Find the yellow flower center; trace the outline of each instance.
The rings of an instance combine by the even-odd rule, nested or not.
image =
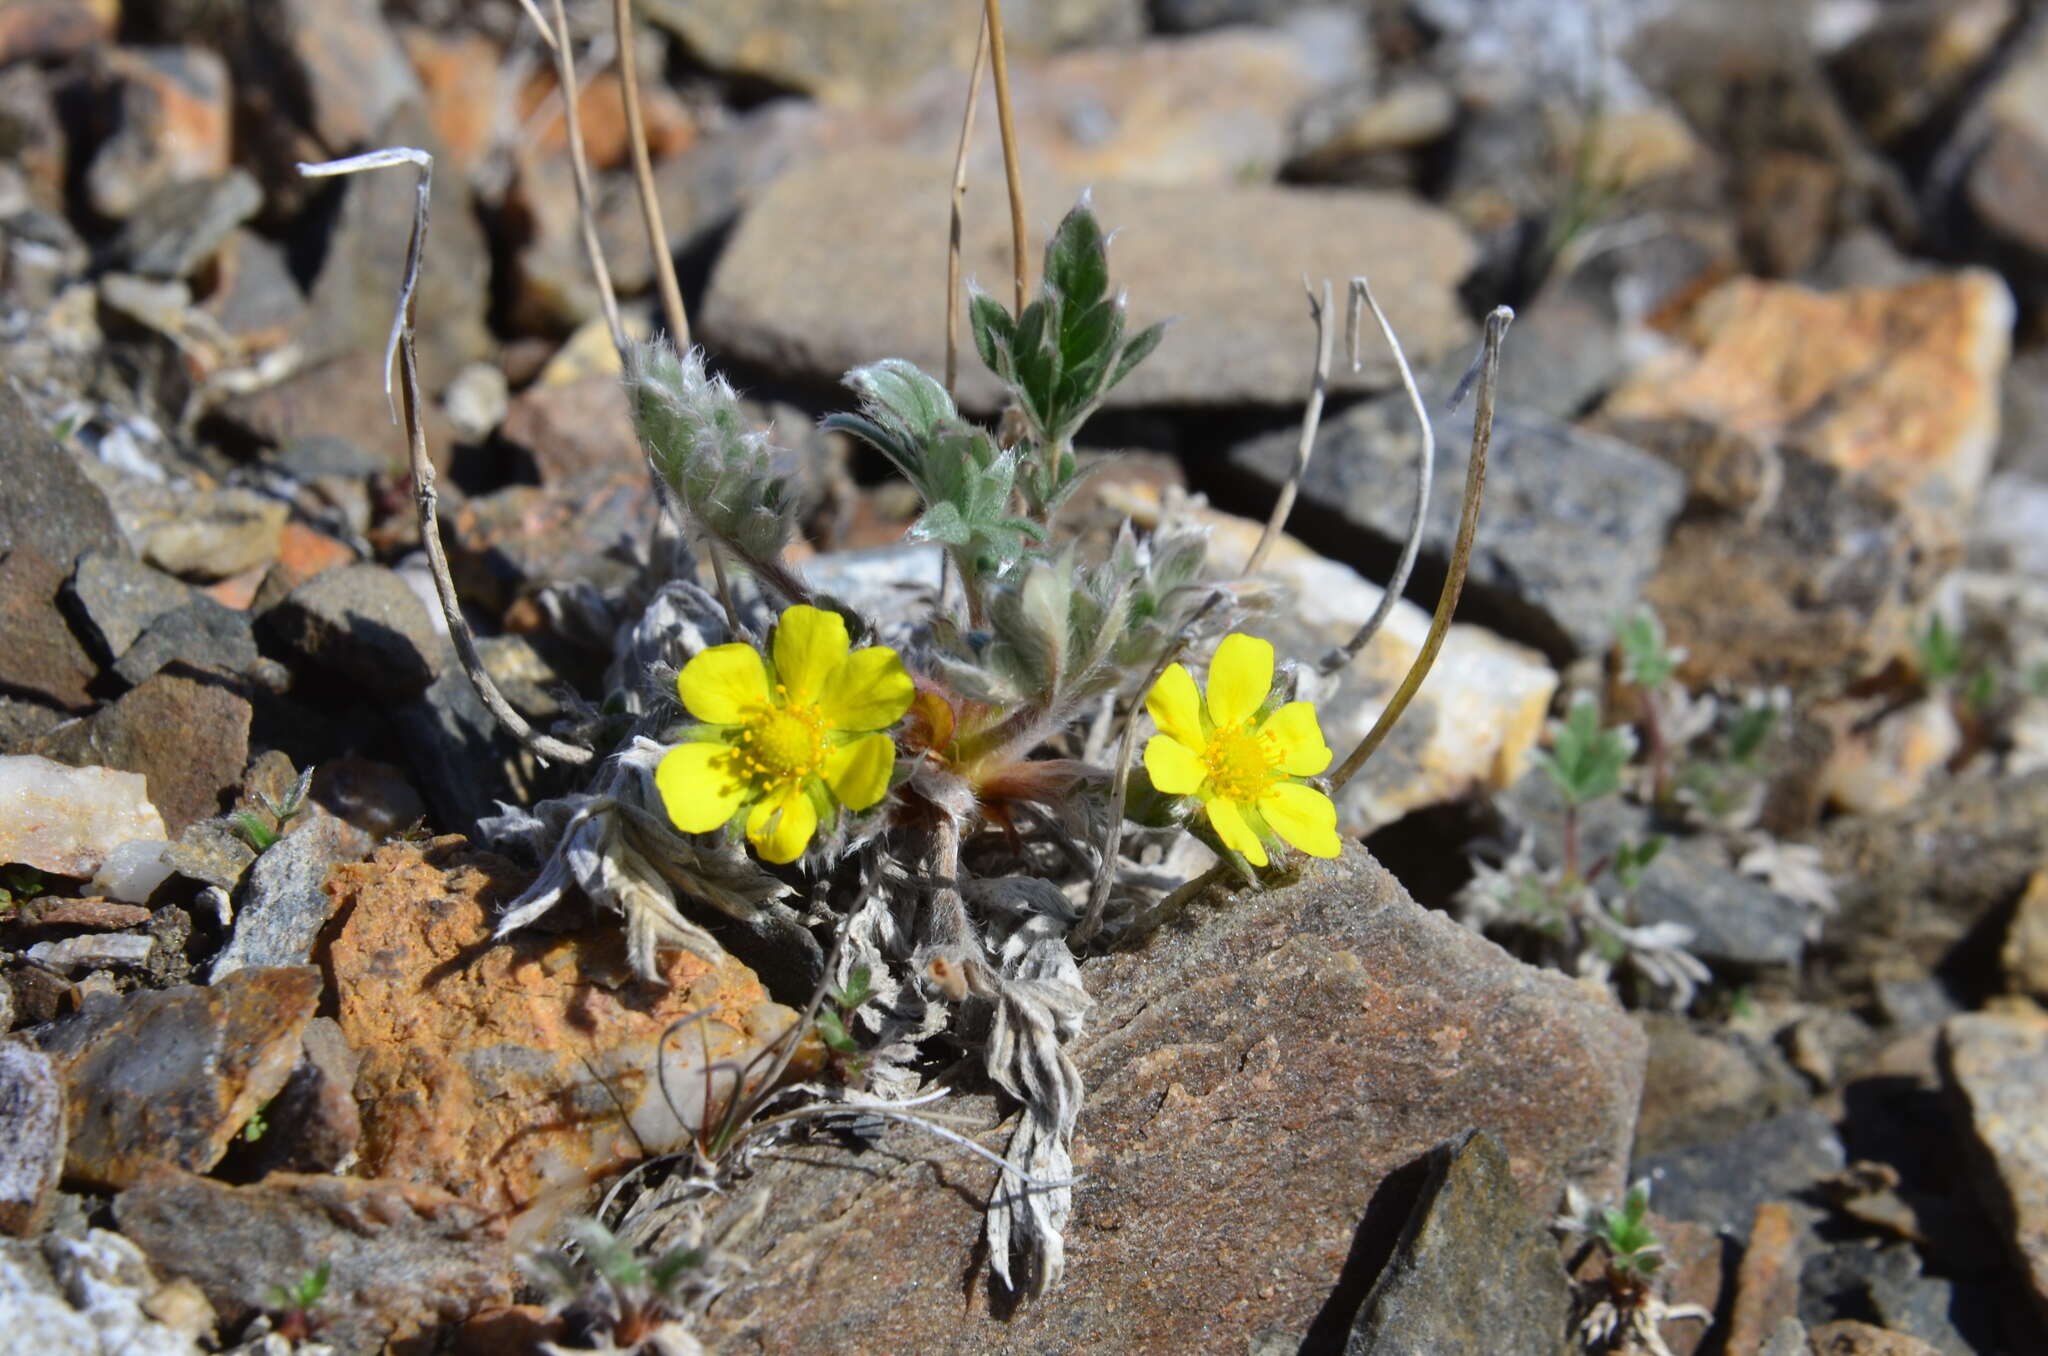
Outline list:
[[[1216,797],[1245,804],[1254,803],[1277,778],[1275,753],[1265,735],[1250,733],[1241,725],[1214,730],[1208,741],[1202,757],[1208,771],[1207,785]]]
[[[741,725],[734,740],[736,765],[740,776],[761,786],[807,780],[821,773],[828,749],[823,720],[814,704],[789,700],[786,689],[777,685],[778,703],[761,706]]]

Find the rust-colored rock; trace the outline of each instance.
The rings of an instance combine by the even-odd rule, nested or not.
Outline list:
[[[302,1035],[320,995],[320,975],[310,967],[246,969],[213,986],[138,991],[121,998],[90,998],[79,1013],[38,1029],[34,1039],[55,1064],[65,1085],[70,1129],[65,1176],[98,1187],[120,1189],[161,1164],[203,1172],[219,1160],[235,1132],[284,1085],[300,1055]]]
[[[1809,1347],[1814,1356],[1939,1356],[1940,1349],[1913,1336],[1854,1320],[1837,1320],[1813,1329],[1809,1335]]]
[[[588,376],[564,384],[536,386],[513,399],[500,433],[508,442],[527,450],[534,460],[544,485],[557,485],[587,471],[629,471],[639,468],[644,459],[619,379],[609,374]]]
[[[1998,430],[1999,384],[2009,353],[2014,302],[2001,279],[1974,268],[1887,288],[1860,288],[1827,295],[1798,285],[1739,279],[1725,284],[1694,307],[1683,333],[1696,351],[1640,370],[1607,401],[1603,413],[1620,419],[1691,418],[1746,436],[1792,442],[1826,465],[1867,478],[1890,497],[1920,506],[1950,535],[1961,529],[1988,472]]]
[[[1735,1280],[1733,1307],[1725,1336],[1725,1349],[1731,1352],[1758,1351],[1786,1318],[1797,1316],[1800,1268],[1799,1241],[1803,1231],[1790,1205],[1784,1202],[1767,1202],[1757,1208]]]
[[[443,150],[436,167],[460,180],[467,177],[490,150],[497,135],[502,103],[500,90],[505,54],[496,42],[484,34],[467,32],[442,34],[420,26],[406,26],[398,34],[423,89],[428,117]]]
[[[228,1323],[240,1323],[257,1310],[272,1307],[271,1289],[291,1287],[324,1263],[330,1270],[322,1306],[320,1340],[346,1352],[374,1352],[430,1328],[463,1320],[487,1306],[509,1301],[516,1277],[502,1224],[442,1192],[412,1184],[280,1172],[255,1185],[236,1187],[168,1168],[152,1174],[116,1199],[115,1214],[123,1234],[141,1246],[157,1270],[195,1282]]]
[[[443,838],[424,848],[400,843],[382,848],[369,863],[338,867],[327,883],[343,920],[327,956],[344,1035],[362,1060],[356,1086],[363,1113],[362,1171],[441,1188],[493,1213],[543,1204],[536,1221],[573,1199],[591,1177],[676,1142],[678,1130],[653,1077],[655,1043],[670,1023],[688,1013],[706,1014],[713,1056],[737,1056],[786,1029],[794,1014],[771,1001],[753,972],[729,957],[720,969],[684,952],[667,956],[664,986],[637,982],[626,964],[623,929],[599,924],[574,937],[531,933],[492,945],[493,911],[523,888],[527,876],[503,858],[465,849],[460,838]],[[673,1061],[695,1038],[677,1034],[666,1047]],[[687,1100],[689,1077],[671,1082]]]
[[[578,101],[578,118],[590,164],[600,170],[624,167],[631,151],[625,119],[622,82],[616,70],[606,70],[583,82]],[[646,140],[651,159],[659,160],[686,150],[696,138],[695,124],[685,104],[665,83],[643,71],[640,86]],[[553,100],[553,115],[541,124],[534,145],[540,152],[553,153],[566,151],[566,121],[562,118],[553,71],[552,67],[537,73],[520,96],[522,123],[533,118],[544,101]]]
[[[24,925],[50,927],[72,927],[96,931],[111,931],[140,925],[149,922],[151,910],[143,906],[96,898],[69,898],[47,897],[30,901],[18,910],[13,921]]]
[[[856,1154],[814,1142],[798,1164],[765,1163],[757,1182],[771,1193],[752,1270],[711,1310],[722,1352],[1240,1352],[1261,1333],[1298,1345],[1312,1323],[1348,1325],[1371,1271],[1390,1253],[1420,1181],[1414,1165],[1437,1144],[1477,1127],[1497,1138],[1526,1206],[1548,1216],[1568,1182],[1606,1199],[1620,1194],[1646,1049],[1639,1027],[1600,992],[1520,963],[1469,931],[1413,903],[1393,878],[1355,846],[1341,861],[1305,865],[1297,882],[1263,894],[1211,895],[1138,950],[1091,962],[1082,972],[1097,1005],[1073,1050],[1088,1092],[1073,1151],[1079,1176],[1064,1279],[1055,1295],[998,1319],[979,1271],[979,1239],[992,1170],[906,1130],[889,1132],[885,1153]]]

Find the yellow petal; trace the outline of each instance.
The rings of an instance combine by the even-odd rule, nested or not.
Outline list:
[[[655,771],[656,786],[668,815],[679,830],[692,833],[713,831],[726,823],[747,799],[747,785],[730,775],[730,750],[723,744],[695,742],[677,746],[662,757]]]
[[[853,741],[834,750],[827,756],[823,773],[827,785],[841,804],[852,810],[865,810],[878,802],[887,791],[895,754],[894,742],[886,735],[877,733]]]
[[[1313,776],[1322,773],[1329,765],[1333,756],[1320,729],[1314,706],[1303,700],[1282,705],[1268,718],[1262,729],[1277,757],[1277,765],[1292,776]]]
[[[1207,768],[1198,754],[1171,736],[1161,734],[1149,738],[1144,751],[1144,766],[1155,788],[1166,795],[1187,795],[1195,792],[1207,775]]]
[[[818,695],[819,710],[828,728],[841,731],[879,731],[896,723],[910,707],[916,688],[896,651],[886,646],[871,646],[847,655]]]
[[[1274,652],[1269,641],[1234,632],[1220,643],[1210,665],[1207,686],[1207,705],[1211,719],[1219,726],[1233,725],[1252,715],[1267,697],[1272,684]]]
[[[1206,802],[1205,807],[1212,826],[1223,844],[1240,853],[1255,867],[1263,867],[1269,864],[1269,859],[1263,844],[1247,822],[1237,803],[1217,798]]]
[[[818,819],[816,810],[801,787],[794,787],[778,798],[757,803],[749,814],[746,829],[748,838],[762,858],[770,863],[783,864],[793,861],[803,853],[817,827]]]
[[[1268,789],[1258,802],[1258,810],[1269,826],[1285,841],[1308,855],[1325,858],[1338,857],[1343,843],[1336,829],[1337,811],[1329,797],[1310,787],[1295,782],[1281,782]]]
[[[1164,735],[1191,748],[1200,748],[1206,743],[1201,721],[1201,698],[1192,677],[1183,665],[1175,663],[1168,666],[1146,697],[1147,712]]]
[[[678,693],[684,705],[697,720],[713,724],[728,725],[741,723],[747,708],[765,703],[770,695],[766,670],[760,654],[750,645],[734,643],[711,647],[692,658],[678,675]]]
[[[784,610],[771,641],[776,680],[786,688],[793,699],[813,702],[826,694],[831,678],[849,653],[848,631],[841,615],[806,605],[796,605]]]

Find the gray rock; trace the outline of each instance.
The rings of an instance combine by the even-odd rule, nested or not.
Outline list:
[[[1693,940],[1686,948],[1711,964],[1753,967],[1796,965],[1804,952],[1809,909],[1752,877],[1737,872],[1719,840],[1708,836],[1666,837],[1666,842],[1631,896],[1640,923],[1677,922],[1693,930]],[[1563,801],[1552,780],[1539,769],[1524,776],[1496,803],[1511,822],[1531,832],[1538,861],[1549,867],[1562,861]],[[1580,860],[1584,865],[1599,861],[1626,843],[1641,843],[1658,831],[1648,810],[1612,796],[1581,808],[1579,822]]]
[[[341,679],[358,683],[379,696],[403,699],[416,695],[431,683],[446,661],[447,644],[436,632],[420,598],[395,572],[376,565],[354,564],[326,571],[299,587],[263,616],[262,625],[300,661],[302,677],[308,664]]]
[[[507,769],[518,748],[477,696],[466,674],[452,664],[414,699],[392,710],[389,718],[404,747],[416,783],[427,799],[436,826],[475,837],[478,819],[497,812],[497,802],[525,803]]]
[[[211,1314],[197,1324],[173,1327],[151,1315],[168,1310],[153,1302],[164,1293],[140,1251],[130,1240],[108,1230],[90,1229],[82,1238],[56,1231],[35,1242],[0,1238],[0,1314],[6,1314],[9,1348],[54,1356],[198,1356],[203,1349],[195,1339],[212,1336]]]
[[[1820,1180],[1845,1166],[1845,1151],[1830,1122],[1816,1110],[1802,1109],[1766,1120],[1725,1139],[1657,1154],[1637,1163],[1635,1171],[1652,1179],[1652,1199],[1659,1214],[1671,1219],[1690,1220],[1740,1237],[1746,1230],[1759,1204],[1807,1192]]]
[[[137,522],[140,552],[150,563],[172,574],[207,580],[224,578],[270,563],[278,554],[282,530],[291,513],[288,503],[247,489],[231,487],[173,496]]]
[[[37,1234],[47,1220],[64,1161],[67,1129],[63,1091],[48,1056],[24,1042],[0,1041],[0,1233],[25,1237]]]
[[[249,674],[258,667],[259,654],[248,615],[202,595],[184,606],[156,617],[114,665],[114,672],[130,685],[139,684],[169,664],[177,663],[223,674]]]
[[[218,814],[223,795],[238,784],[247,762],[253,709],[249,700],[217,677],[161,671],[85,719],[66,723],[36,741],[30,751],[76,767],[108,767],[140,773],[146,778],[149,798],[161,815],[167,832],[175,838],[192,822]]]
[[[1602,652],[1611,642],[1617,622],[1634,605],[1655,567],[1667,528],[1685,500],[1684,478],[1656,459],[1619,441],[1579,430],[1532,412],[1504,409],[1497,416],[1487,471],[1486,495],[1461,611],[1556,657]],[[1392,397],[1353,408],[1323,423],[1316,452],[1301,485],[1300,531],[1314,539],[1313,511],[1335,516],[1323,535],[1343,534],[1346,562],[1386,575],[1400,548],[1411,510],[1420,435],[1406,399]],[[1472,427],[1468,413],[1436,417],[1437,466],[1418,570],[1427,590],[1445,571],[1456,531]],[[1232,450],[1231,467],[1274,491],[1292,471],[1298,434],[1282,429]]]
[[[1826,955],[1832,984],[1857,989],[1877,980],[1925,977],[1995,911],[2012,903],[2048,852],[2048,770],[2013,777],[1955,779],[1906,809],[1884,814],[1845,816],[1824,827],[1818,838],[1827,872],[1836,883],[1838,908],[1825,924],[1819,948]]]
[[[213,962],[209,979],[216,983],[233,972],[253,966],[287,966],[307,964],[320,928],[331,917],[334,905],[322,886],[330,868],[346,856],[343,822],[322,815],[292,832],[257,856],[243,881],[236,904],[233,935]]]
[[[1109,407],[1296,404],[1309,394],[1312,330],[1305,320],[1299,277],[1345,278],[1357,270],[1360,240],[1400,240],[1374,278],[1375,288],[1416,362],[1463,347],[1473,332],[1454,290],[1473,262],[1472,246],[1451,217],[1403,196],[1356,191],[1313,191],[1249,185],[1182,187],[1097,184],[1094,207],[1104,226],[1117,232],[1110,256],[1112,283],[1129,292],[1132,329],[1170,315],[1174,323],[1159,349],[1107,399]],[[749,206],[717,265],[702,312],[703,338],[719,351],[815,383],[836,383],[850,368],[895,354],[936,373],[943,367],[943,329],[928,297],[901,283],[931,266],[930,222],[947,220],[950,161],[883,151],[855,151],[799,167],[774,183]],[[969,216],[963,241],[963,274],[1007,295],[1011,250],[1007,221],[998,213]],[[1001,388],[970,352],[961,363],[959,397],[970,409],[991,410],[1001,399]],[[1332,390],[1386,389],[1396,379],[1390,361],[1369,349],[1363,373],[1334,372]],[[1036,240],[1078,196],[1080,185],[1035,183],[1026,190],[1045,215]]]
[[[1949,1315],[1957,1288],[1947,1280],[1923,1275],[1919,1255],[1911,1243],[1896,1242],[1880,1246],[1856,1242],[1839,1244],[1808,1259],[1800,1273],[1799,1319],[1811,1329],[1841,1319],[1864,1320],[1917,1339],[1945,1356],[1973,1356],[1977,1350],[1956,1327]]]
[[[1573,1296],[1554,1241],[1522,1199],[1500,1145],[1484,1131],[1474,1131],[1461,1142],[1435,1150],[1430,1157],[1431,1178],[1399,1244],[1365,1301],[1345,1349],[1349,1356],[1486,1356],[1498,1352],[1538,1354],[1564,1352]]]
[[[0,693],[75,714],[91,708],[94,698],[88,687],[97,673],[97,666],[62,614],[56,602],[68,570],[69,554],[53,557],[44,553],[32,540],[21,540],[0,556],[0,632],[7,640],[0,648]]]
[[[417,76],[376,0],[276,0],[247,6],[252,62],[300,100],[310,129],[331,154],[340,155],[378,145],[420,145],[417,141],[394,142],[379,136],[387,120],[404,105],[421,97]],[[218,16],[204,26],[211,34]]]
[[[1638,1014],[1650,1041],[1645,1092],[1637,1126],[1634,1159],[1730,1135],[1811,1100],[1807,1085],[1772,1043],[1739,1033],[1718,1022],[1696,1022],[1677,1014],[1646,1012]]]
[[[128,221],[116,243],[116,258],[128,271],[148,278],[188,279],[213,257],[236,228],[254,217],[263,205],[262,190],[254,177],[238,168],[217,179],[170,184],[148,197]]]
[[[43,555],[68,565],[84,552],[96,550],[125,554],[127,548],[106,500],[70,454],[58,447],[10,382],[0,380],[0,466],[7,468],[0,480],[0,556],[24,545],[36,547]]]
[[[60,973],[70,974],[108,967],[138,969],[148,965],[155,941],[147,935],[114,933],[110,934],[90,934],[37,943],[29,947],[25,954],[34,963]]]
[[[2028,1282],[2035,1309],[2048,1322],[2048,1017],[1980,1013],[1958,1016],[1944,1026],[1940,1061],[1949,1102],[1971,1131],[1966,1141],[1977,1192],[1998,1228],[2004,1243]]]
[[[1153,25],[1163,32],[1189,32],[1231,24],[1275,24],[1297,10],[1322,2],[1319,0],[1151,0],[1150,12]]]
[[[931,1191],[926,1144],[890,1133],[884,1153],[814,1143],[802,1164],[764,1164],[758,1183],[771,1194],[752,1270],[722,1298],[706,1341],[741,1332],[755,1349],[974,1352],[1243,1350],[1252,1336],[1278,1329],[1300,1342],[1326,1304],[1353,1249],[1390,1252],[1408,1211],[1413,1176],[1395,1176],[1442,1142],[1482,1126],[1503,1145],[1524,1210],[1549,1212],[1568,1182],[1598,1197],[1619,1192],[1639,1089],[1643,1037],[1624,1012],[1565,977],[1522,965],[1448,919],[1413,904],[1390,875],[1355,846],[1339,861],[1306,863],[1294,883],[1259,894],[1212,895],[1140,946],[1086,963],[1082,974],[1097,1004],[1072,1052],[1088,1092],[1074,1144],[1078,1188],[1059,1300],[994,1317],[975,1262],[991,1171],[948,1153],[943,1171],[959,1190]],[[861,1246],[847,1247],[848,1210],[860,1219]],[[985,1114],[989,1103],[969,1100],[954,1110]]]
[[[389,170],[344,179],[343,197],[325,257],[312,287],[299,339],[312,361],[362,350],[382,353],[407,255],[417,186],[410,172]],[[468,200],[468,190],[457,175],[436,175],[431,199],[432,227],[426,242],[416,299],[417,345],[421,384],[426,391],[439,392],[469,362],[496,355],[495,343],[486,324],[491,261],[490,246]],[[373,144],[414,146],[436,153],[440,147],[425,116],[409,103],[382,125]],[[342,21],[323,17],[322,29]],[[365,399],[381,399],[375,390],[363,392]]]
[[[176,840],[164,850],[162,860],[177,874],[230,891],[234,890],[256,857],[254,851],[238,833],[233,820],[223,817],[199,820],[187,826]]]
[[[200,594],[182,581],[123,553],[99,550],[80,555],[74,574],[65,586],[64,601],[78,631],[96,649],[102,662],[112,662],[123,655],[156,617],[191,604]]]
[[[949,65],[965,71],[972,57],[976,31],[971,23],[930,21],[933,16],[893,6],[849,5],[829,0],[647,0],[647,18],[674,33],[707,66],[850,102],[901,86],[931,70]],[[1019,54],[1059,47],[1134,40],[1144,29],[1144,0],[1014,0],[1003,13],[1008,50]]]
[[[459,1322],[489,1303],[509,1301],[517,1274],[502,1224],[437,1189],[397,1182],[279,1172],[254,1185],[235,1187],[180,1171],[158,1174],[116,1199],[115,1214],[123,1233],[137,1242],[161,1271],[193,1279],[230,1324],[270,1306],[271,1288],[292,1286],[323,1262],[330,1267],[320,1339],[344,1351],[378,1351],[428,1328]]]

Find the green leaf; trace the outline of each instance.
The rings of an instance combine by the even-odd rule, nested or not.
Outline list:
[[[1738,712],[1731,725],[1726,738],[1729,759],[1736,764],[1746,766],[1751,762],[1775,727],[1780,714],[1777,707],[1766,701],[1751,701]]]
[[[849,972],[847,984],[844,989],[834,994],[834,1000],[844,1009],[850,1011],[863,1005],[872,995],[872,975],[869,965],[857,965]]]
[[[1568,802],[1580,806],[1619,790],[1621,773],[1633,751],[1631,741],[1619,731],[1601,728],[1598,704],[1589,694],[1581,694],[1570,708],[1566,720],[1553,726],[1552,749],[1538,755],[1541,765]]]
[[[833,1009],[826,1008],[819,1011],[814,1020],[820,1037],[830,1049],[839,1054],[851,1054],[857,1052],[858,1046],[845,1027],[841,1014]]]
[[[1083,200],[1065,216],[1047,243],[1043,275],[1046,286],[1058,292],[1072,307],[1086,308],[1105,296],[1108,286],[1108,267],[1105,238],[1085,196]]]
[[[278,841],[280,835],[251,812],[245,810],[235,812],[234,822],[254,850],[260,854]]]
[[[1007,379],[1011,370],[1009,355],[1014,343],[1015,326],[1007,310],[987,294],[974,291],[969,298],[969,320],[977,351],[984,365],[998,376]]]
[[[1617,639],[1622,658],[1622,678],[1642,690],[1657,688],[1672,677],[1683,654],[1666,646],[1664,628],[1653,610],[1645,606],[1638,609],[1621,624]]]
[[[1167,322],[1160,321],[1142,330],[1127,343],[1120,353],[1110,377],[1102,388],[1103,395],[1121,384],[1158,346],[1165,334]]]
[[[1927,628],[1916,640],[1922,674],[1931,685],[1954,679],[1961,671],[1963,655],[1960,637],[1950,631],[1942,617],[1938,613],[1931,617]]]

